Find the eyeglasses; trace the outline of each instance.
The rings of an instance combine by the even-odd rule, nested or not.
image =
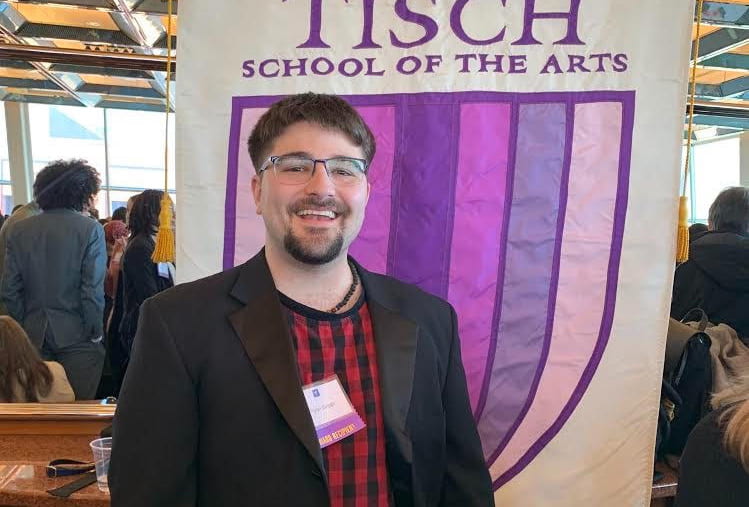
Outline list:
[[[271,156],[263,165],[257,174],[260,174],[272,166],[279,183],[289,185],[299,185],[308,183],[313,177],[318,162],[322,163],[329,177],[336,186],[351,186],[362,182],[366,177],[367,161],[362,159],[346,157],[337,157],[326,159],[313,159],[308,157],[296,155],[284,155],[280,156]]]

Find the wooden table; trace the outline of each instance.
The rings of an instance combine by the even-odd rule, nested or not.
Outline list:
[[[46,491],[76,480],[79,476],[69,476],[58,478],[47,478],[45,465],[54,459],[63,458],[92,461],[92,454],[88,443],[99,437],[100,431],[111,423],[116,407],[89,402],[66,404],[0,404],[0,506],[62,506],[101,507],[109,505],[109,495],[99,490],[95,483],[73,494],[67,500],[49,495]]]
[[[663,462],[657,462],[655,465],[655,470],[664,474],[662,478],[653,484],[651,500],[651,507],[668,507],[672,505],[676,493],[678,481],[678,472]]]
[[[99,490],[96,482],[74,493],[66,499],[53,496],[46,492],[49,489],[57,488],[75,480],[81,476],[70,476],[58,478],[47,478],[45,468],[46,462],[26,463],[7,463],[0,460],[0,506],[27,506],[50,507],[72,506],[89,507],[104,507],[110,505],[109,494]]]
[[[80,404],[0,404],[0,456],[3,460],[23,462],[43,461],[47,462],[55,458],[68,458],[88,461],[91,457],[89,442],[97,437],[103,428],[110,425],[115,411],[116,405]]]

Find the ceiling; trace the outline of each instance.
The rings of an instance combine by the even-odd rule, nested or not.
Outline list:
[[[165,107],[166,57],[168,19],[166,0],[17,0],[0,2],[0,100],[163,111]],[[723,0],[719,2],[704,2],[699,49],[696,92],[695,139],[701,139],[749,130],[749,0]],[[178,23],[178,0],[174,0],[174,13],[171,30],[172,43],[175,48]],[[696,41],[697,23],[693,25],[692,38]]]
[[[749,0],[723,0],[719,2],[706,1],[703,5],[702,24],[699,28],[699,51],[697,59],[696,80],[695,139],[704,139],[749,130]],[[698,30],[697,23],[694,23],[692,31],[693,52]]]
[[[149,69],[166,69],[168,19],[166,0],[20,0],[16,1],[0,1],[0,47],[13,50],[0,49],[0,99],[27,102],[163,111],[166,106],[166,71],[148,70],[137,64],[103,66],[95,60],[113,59],[134,61],[149,57],[154,63]],[[177,13],[178,1],[175,0],[171,29],[172,47],[176,47]],[[33,61],[34,55],[43,51],[54,56],[44,61]]]

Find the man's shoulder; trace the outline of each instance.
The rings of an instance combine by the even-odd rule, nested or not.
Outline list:
[[[402,281],[390,276],[371,272],[367,272],[366,277],[369,288],[379,300],[396,310],[407,312],[420,310],[443,311],[450,311],[452,307],[447,301],[424,290],[413,284]]]

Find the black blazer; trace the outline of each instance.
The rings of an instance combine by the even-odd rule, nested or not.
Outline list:
[[[274,284],[263,251],[242,266],[164,292],[144,303],[130,364],[121,393],[113,429],[114,442],[109,478],[112,506],[299,506],[322,507],[329,504],[322,454],[301,389],[293,347]],[[455,313],[447,303],[412,286],[368,272],[356,264],[365,290],[375,333],[390,485],[397,506],[493,506],[491,483],[470,408],[458,342]]]
[[[122,260],[120,285],[122,285],[122,316],[119,322],[119,338],[125,351],[129,351],[136,334],[141,304],[148,298],[164,290],[173,286],[173,280],[158,275],[158,265],[153,262],[151,257],[155,248],[155,243],[151,236],[146,234],[139,234],[130,239],[124,252]]]

